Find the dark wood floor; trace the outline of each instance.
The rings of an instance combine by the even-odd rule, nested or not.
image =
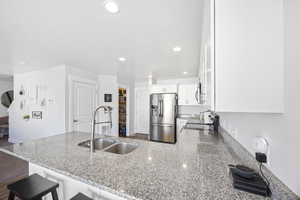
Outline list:
[[[129,138],[136,139],[145,140],[149,140],[148,137],[148,135],[146,134],[135,133],[137,134],[130,136],[127,137]]]
[[[9,155],[4,153],[0,151],[0,200],[7,200],[8,198],[8,192],[6,186],[9,184],[28,176],[29,171],[28,170],[28,162],[22,160]]]

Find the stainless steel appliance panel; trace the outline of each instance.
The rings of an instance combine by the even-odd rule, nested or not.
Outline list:
[[[151,122],[150,127],[151,125],[151,124],[155,123],[156,124],[160,123],[161,117],[161,111],[162,113],[161,106],[161,98],[162,98],[160,94],[154,94],[156,95],[151,95],[150,100],[150,109],[151,107],[150,114],[150,124]]]
[[[166,125],[152,125],[151,128],[150,140],[155,141],[165,142],[170,143],[175,143],[176,141],[176,126]]]
[[[151,123],[154,124],[175,124],[176,120],[177,108],[177,95],[175,94],[152,94],[151,97],[150,101],[151,107]]]
[[[176,141],[176,126],[177,104],[177,94],[173,93],[165,93],[161,94],[152,94],[150,98],[150,139],[152,140],[171,143],[175,143]]]
[[[162,94],[161,105],[161,109],[162,111],[160,123],[167,124],[175,124],[176,120],[177,100],[176,95],[174,94]]]

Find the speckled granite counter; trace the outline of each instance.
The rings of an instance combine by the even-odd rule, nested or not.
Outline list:
[[[85,182],[117,195],[131,199],[156,200],[221,200],[266,199],[258,196],[239,191],[233,189],[229,175],[227,165],[231,163],[236,164],[236,159],[228,150],[222,140],[215,136],[202,132],[190,130],[184,130],[181,134],[176,145],[150,142],[146,141],[121,138],[122,141],[133,141],[139,144],[139,147],[134,151],[126,155],[121,155],[100,151],[98,151],[90,157],[89,149],[77,146],[77,144],[89,138],[89,134],[76,132],[64,134],[20,144],[9,146],[1,150],[17,156],[33,163],[72,177],[75,179]]]

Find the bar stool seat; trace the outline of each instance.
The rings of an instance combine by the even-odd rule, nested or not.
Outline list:
[[[7,188],[10,192],[9,196],[9,200],[14,200],[15,196],[23,200],[37,200],[50,193],[52,194],[52,196],[53,200],[58,200],[58,197],[56,189],[59,187],[59,184],[51,181],[45,178],[44,178],[37,174],[34,174],[30,176],[20,180],[7,186]]]
[[[90,198],[81,193],[79,193],[70,200],[94,200]]]

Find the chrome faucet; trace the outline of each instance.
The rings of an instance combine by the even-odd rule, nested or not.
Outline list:
[[[112,128],[112,119],[111,115],[112,107],[108,106],[100,106],[94,111],[93,116],[92,131],[90,141],[90,151],[91,153],[95,152],[95,143],[94,145],[95,134],[96,124],[110,124],[110,128]],[[100,109],[103,109],[105,113],[108,113],[109,115],[109,119],[108,121],[96,122],[96,117],[99,110],[100,112]]]

